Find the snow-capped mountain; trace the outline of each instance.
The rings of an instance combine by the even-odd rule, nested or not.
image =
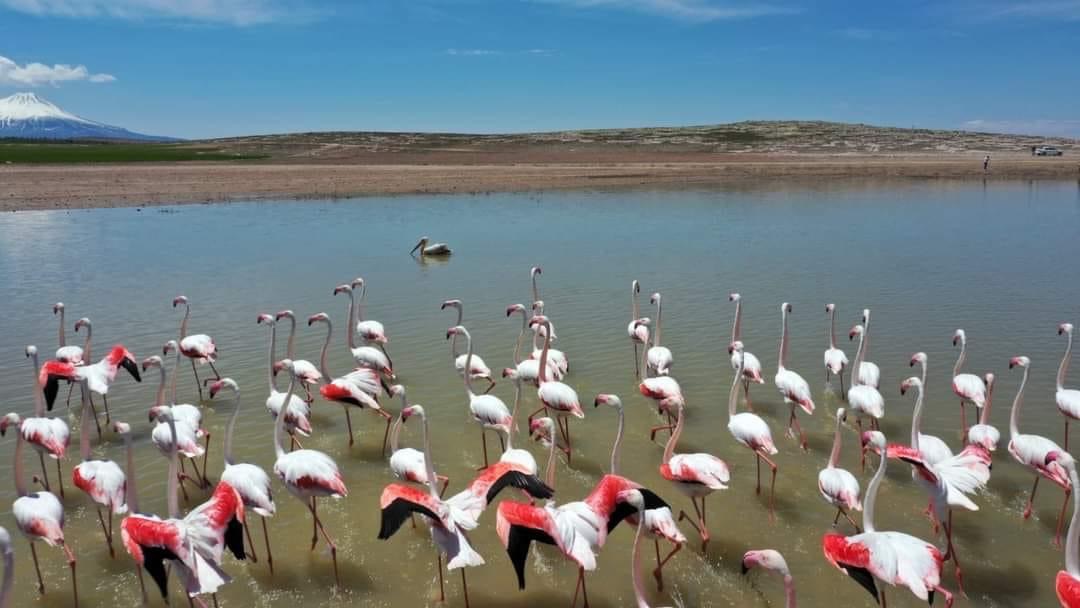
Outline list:
[[[0,138],[53,139],[95,139],[153,141],[168,141],[174,138],[147,135],[133,132],[122,128],[88,120],[67,112],[50,102],[31,92],[15,94],[0,100]]]

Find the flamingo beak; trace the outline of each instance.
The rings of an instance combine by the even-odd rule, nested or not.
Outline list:
[[[121,362],[121,366],[130,373],[133,378],[138,382],[141,382],[141,378],[138,365],[132,357],[125,357]]]

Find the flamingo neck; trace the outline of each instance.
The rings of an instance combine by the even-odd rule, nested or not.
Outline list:
[[[328,351],[330,346],[332,334],[332,327],[329,317],[325,321],[327,328],[327,333],[325,341],[320,353],[320,368],[326,382],[330,382],[333,378],[329,371],[328,364]]]
[[[168,516],[171,520],[179,517],[178,492],[179,457],[178,444],[178,439],[175,422],[170,414],[167,419],[171,440],[170,458],[167,488],[167,502]]]
[[[632,322],[639,318],[640,311],[638,299],[638,293],[636,283],[632,287],[632,307],[631,322]]]
[[[16,428],[16,446],[14,454],[14,479],[17,496],[22,497],[28,495],[26,484],[24,467],[22,454],[24,442],[20,428]]]
[[[849,381],[851,386],[855,386],[860,384],[859,378],[859,374],[865,351],[865,326],[863,331],[859,336],[859,343],[856,354]]]
[[[227,426],[224,442],[224,460],[225,466],[233,466],[236,462],[232,449],[233,437],[238,418],[239,418],[241,404],[240,399],[240,391],[237,386],[234,390],[234,410]]]
[[[4,568],[3,582],[0,588],[0,608],[8,608],[10,605],[12,591],[14,580],[14,553],[9,544],[0,546],[0,550],[3,554]]]
[[[389,437],[391,456],[399,450],[399,439],[403,423],[403,419],[400,415],[394,422],[390,431],[390,439]]]
[[[182,320],[179,331],[180,335],[180,340],[183,340],[187,335],[187,331],[190,314],[190,308],[189,304],[185,303],[185,314]]]
[[[84,323],[87,333],[84,344],[83,351],[83,360],[87,362],[91,361],[91,349],[92,327],[89,321]]]
[[[1025,367],[1020,386],[1013,402],[1010,417],[1010,438],[1014,438],[1020,435],[1019,426],[1020,410],[1023,403],[1023,395],[1028,378],[1030,367]]]
[[[538,373],[538,385],[543,385],[546,381],[546,375],[548,364],[548,358],[550,347],[552,329],[551,328],[550,323],[546,322],[541,325],[546,329],[544,344],[540,359]],[[533,335],[539,334],[539,327],[537,327],[537,332]]]
[[[736,302],[735,316],[732,329],[732,336],[731,341],[734,342],[740,340],[741,332],[741,299]]]
[[[359,299],[357,302],[357,313],[356,322],[359,323],[365,320],[366,306],[366,283],[361,286],[361,294]]]
[[[512,444],[513,436],[517,429],[517,420],[522,392],[522,382],[519,377],[514,379],[515,390],[514,403],[511,414],[511,420],[506,432],[506,451],[513,449]]]
[[[668,464],[674,454],[675,448],[683,430],[685,420],[684,415],[684,408],[681,402],[678,405],[676,426],[665,446],[662,461],[664,465]]]
[[[1067,347],[1060,364],[1056,379],[1056,390],[1060,392],[1064,389],[1064,386],[1068,369],[1070,363],[1073,339],[1073,335],[1071,331],[1067,335]]]
[[[784,577],[784,583],[786,599],[786,608],[797,608],[797,601],[796,596],[793,576],[787,573]]]
[[[451,338],[451,350],[452,360],[456,361],[457,358],[460,354],[457,349],[458,342],[456,332]],[[457,316],[455,326],[461,326],[463,319],[463,310],[462,306],[455,306],[457,312]]]
[[[522,326],[516,341],[513,357],[513,361],[516,367],[521,361],[520,352],[521,348],[527,328],[527,320],[525,311],[521,311],[522,319]]]
[[[125,500],[130,513],[138,513],[136,483],[136,471],[134,463],[134,453],[132,437],[130,432],[123,434],[126,454],[126,496]]]
[[[879,467],[867,488],[864,500],[864,506],[863,523],[864,531],[868,533],[875,531],[874,520],[876,500],[879,489],[886,472],[887,464],[887,458],[884,452],[880,456]]]
[[[427,475],[429,490],[432,496],[436,501],[440,501],[437,489],[437,480],[431,455],[429,426],[426,418],[426,414],[422,413],[420,415],[422,426],[424,449],[425,470]]]
[[[830,312],[830,320],[829,341],[829,345],[830,349],[836,349],[835,332],[835,327],[836,311],[834,307]]]
[[[471,337],[467,330],[463,329],[465,335],[467,350],[465,365],[463,371],[464,386],[470,401],[476,397],[471,384],[471,364],[473,352],[473,347]]]
[[[346,335],[348,348],[352,350],[356,348],[355,342],[356,308],[356,303],[354,294],[352,290],[348,291],[349,297],[347,321],[347,328]]]
[[[45,405],[42,385],[40,382],[40,368],[38,356],[35,350],[31,356],[34,372],[33,380],[34,392],[34,413],[35,417],[43,417],[45,414]]]
[[[922,412],[924,403],[923,387],[921,385],[916,387],[916,399],[912,417],[910,445],[917,451],[920,449],[919,440],[921,429]]]
[[[986,393],[984,405],[980,413],[979,424],[984,425],[988,425],[989,423],[990,413],[994,383],[993,382],[986,385]]]
[[[295,350],[294,347],[294,342],[296,330],[296,320],[294,316],[289,316],[290,324],[290,329],[287,341],[287,352],[286,357],[290,359],[294,359]]]
[[[545,480],[546,484],[553,489],[555,488],[555,480],[556,472],[555,468],[556,462],[556,455],[555,453],[557,440],[553,429],[549,449],[549,454],[546,467]]]
[[[788,347],[788,314],[786,308],[782,312],[782,332],[778,357],[778,369],[782,370],[786,368],[787,353]]]
[[[271,394],[279,393],[274,373],[274,369],[276,344],[276,321],[269,321],[271,330],[268,351],[268,386]]]
[[[164,362],[159,366],[159,383],[155,398],[154,407],[158,407],[164,404],[164,397],[166,388],[167,374]]]
[[[641,544],[644,531],[645,518],[642,512],[637,513],[638,524],[633,546],[632,555],[632,575],[633,587],[638,608],[649,608],[646,598],[645,586],[641,574],[639,566],[641,550]]]
[[[744,362],[745,354],[740,349],[738,363],[731,388],[729,392],[728,407],[728,419],[729,423],[736,413],[737,407],[738,389],[742,379],[745,360]]]
[[[537,281],[537,273],[533,272],[531,275],[532,290],[533,302],[541,301],[540,300]]]
[[[286,452],[282,444],[282,436],[284,429],[285,419],[287,415],[288,405],[291,400],[295,386],[295,375],[290,372],[290,379],[284,400],[275,422],[274,437],[274,441],[275,453],[278,460],[286,456]]]
[[[176,405],[177,383],[178,371],[181,358],[181,353],[179,347],[177,347],[174,361],[172,377],[170,383],[170,405]]]
[[[838,465],[841,449],[842,440],[841,431],[841,419],[837,415],[833,443],[828,462],[827,468],[834,468]]]
[[[87,385],[87,381],[84,379],[80,381],[80,387],[82,411],[80,422],[80,454],[83,462],[89,461],[91,456],[90,433],[90,406]]]
[[[625,415],[621,406],[618,408],[617,431],[612,450],[610,464],[610,475],[618,475],[620,459],[621,445],[623,440],[625,421]]]
[[[961,348],[960,353],[956,362],[954,366],[953,373],[954,377],[960,374],[960,371],[964,362],[966,358],[966,336],[961,339]]]
[[[657,347],[661,345],[662,323],[662,298],[657,298],[657,323],[655,337],[653,343],[653,345]]]
[[[65,312],[64,308],[60,308],[59,313],[59,336],[58,334],[59,346],[61,348],[66,346],[65,318]]]
[[[1075,578],[1080,578],[1080,492],[1073,491],[1073,512],[1067,536],[1065,549],[1066,571]],[[1069,474],[1072,488],[1077,488],[1080,483],[1080,478],[1077,473],[1075,460],[1067,467]]]

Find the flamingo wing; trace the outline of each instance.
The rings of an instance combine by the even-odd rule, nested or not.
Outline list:
[[[380,498],[381,521],[378,539],[383,540],[389,539],[413,513],[423,515],[435,522],[441,522],[443,518],[439,516],[438,512],[443,510],[437,499],[431,495],[429,491],[399,484],[391,484],[385,487]]]
[[[953,392],[962,399],[974,403],[977,407],[981,408],[985,405],[986,391],[986,387],[983,379],[973,374],[964,373],[953,377],[952,384]]]
[[[1066,571],[1059,571],[1056,577],[1055,584],[1055,590],[1060,603],[1063,608],[1080,608],[1080,580]]]
[[[826,468],[819,471],[818,484],[819,490],[825,500],[832,505],[848,509],[861,510],[860,491],[860,485],[857,479],[847,470],[838,468]]]
[[[1063,389],[1057,391],[1055,396],[1058,409],[1065,415],[1075,419],[1080,419],[1080,390],[1070,389]]]
[[[777,388],[785,400],[785,401],[797,404],[808,414],[812,414],[815,408],[810,389],[808,383],[798,374],[790,370],[782,369],[775,376],[774,380]]]
[[[823,536],[823,550],[827,561],[852,578],[874,598],[875,603],[879,603],[879,595],[874,577],[869,568],[871,560],[869,550],[866,546],[852,541],[854,537],[850,539],[838,534],[831,533]]]
[[[730,472],[726,462],[710,454],[698,453],[696,454],[678,454],[673,456],[667,465],[672,475],[679,481],[701,484],[714,490],[726,489],[730,479]]]

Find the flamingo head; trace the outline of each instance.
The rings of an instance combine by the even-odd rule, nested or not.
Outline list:
[[[635,330],[638,328],[643,326],[648,327],[651,323],[651,318],[647,317],[642,317],[634,321],[634,326]]]
[[[1030,364],[1030,358],[1026,356],[1016,356],[1010,359],[1009,368],[1012,369],[1015,367],[1022,367],[1027,368]]]
[[[119,421],[113,422],[113,429],[116,434],[122,435],[126,435],[130,433],[131,429],[129,424]]]
[[[292,360],[287,358],[278,361],[274,363],[273,368],[273,372],[275,375],[284,370],[285,371],[292,372],[293,368]]]
[[[222,378],[211,383],[209,387],[209,393],[212,400],[222,388],[229,387],[235,391],[239,390],[237,384],[230,378]]]
[[[886,439],[883,433],[879,431],[865,431],[861,436],[861,443],[864,451],[871,450],[878,454],[883,453],[886,448]]]
[[[410,252],[410,254],[414,253],[418,250],[425,246],[429,241],[429,237],[425,236],[422,236],[417,243]]]
[[[351,281],[350,285],[354,290],[360,288],[363,294],[366,292],[366,287],[365,280],[361,277],[357,277]]]
[[[395,384],[389,387],[389,394],[394,397],[399,397],[405,394],[405,389],[403,385],[399,384]]]
[[[401,412],[401,417],[403,421],[415,415],[419,415],[422,419],[425,413],[422,406],[418,404],[404,408]]]
[[[737,351],[741,353],[744,349],[744,345],[742,341],[734,341],[729,344],[727,351],[729,355],[734,355]]]
[[[58,302],[54,304],[52,308],[54,315],[59,313],[65,309],[65,306],[63,302]]]
[[[333,293],[335,296],[341,293],[352,293],[352,287],[347,284],[343,284],[335,287]]]
[[[921,388],[922,384],[920,377],[909,377],[901,383],[900,390],[901,395],[905,395],[912,387],[916,387]]]
[[[457,299],[451,299],[443,302],[440,307],[440,310],[444,310],[447,308],[455,308],[461,310],[463,304],[461,300]]]
[[[329,322],[329,316],[325,312],[321,312],[313,315],[308,318],[307,322],[308,326],[310,326],[317,322]]]
[[[616,502],[629,505],[637,511],[643,511],[645,508],[645,499],[641,491],[635,488],[636,489],[631,489],[619,491],[616,495]]]
[[[650,295],[650,304],[656,305],[660,303],[662,298],[661,294],[658,292],[656,292]]]
[[[857,337],[862,336],[864,332],[864,328],[861,324],[857,324],[853,326],[849,332],[849,340],[853,340]]]
[[[540,441],[545,444],[551,442],[554,435],[554,431],[555,423],[550,417],[534,418],[530,423],[530,436],[535,439]]]
[[[25,356],[28,358],[37,356],[38,351],[37,347],[34,345],[28,345],[25,349]]]
[[[0,436],[5,436],[8,427],[13,425],[17,427],[21,423],[21,419],[17,413],[10,413],[1,418],[0,419]]]
[[[179,346],[176,340],[170,340],[163,345],[163,356],[167,356],[169,353],[174,352],[179,350]]]
[[[138,365],[134,354],[129,351],[122,345],[117,345],[112,348],[107,358],[110,362],[124,368],[137,382],[141,382],[141,378]]]
[[[269,326],[274,326],[275,322],[274,316],[266,313],[260,313],[257,317],[257,324],[265,324]]]
[[[91,328],[91,323],[88,317],[84,317],[77,320],[74,326],[74,331],[78,333],[80,328],[84,327]]]
[[[847,413],[846,409],[841,407],[837,409],[836,415],[836,419],[841,423],[846,423],[847,419]]]
[[[545,316],[541,314],[536,314],[530,319],[529,323],[529,327],[535,327],[539,326],[550,325],[550,320]]]
[[[1058,328],[1058,335],[1067,334],[1071,336],[1073,331],[1073,325],[1070,323],[1061,323]]]
[[[611,394],[598,394],[594,400],[594,407],[598,407],[600,405],[607,405],[619,410],[621,410],[623,406],[621,400],[617,395]]]
[[[741,294],[737,293],[730,293],[729,296],[729,302],[736,303],[734,302],[739,302],[741,299]]]
[[[161,356],[155,355],[147,358],[142,361],[141,366],[143,372],[147,371],[150,367],[161,367],[163,362]]]
[[[635,280],[632,281],[632,291],[635,295],[640,293],[641,289],[640,286],[639,281],[635,279]]]
[[[868,324],[870,317],[870,310],[868,309],[864,309],[862,315],[862,321],[863,325]]]
[[[995,375],[991,372],[987,372],[983,378],[987,393],[988,397],[992,391],[995,381]]]
[[[914,367],[916,364],[926,365],[927,361],[927,353],[919,351],[921,352],[914,353],[911,357],[909,364],[910,367]]]
[[[543,300],[537,300],[532,303],[531,308],[534,316],[542,316],[544,311],[545,303]]]
[[[288,318],[294,320],[295,320],[295,313],[291,310],[283,310],[276,313],[275,317],[275,321],[279,321],[284,318]]]
[[[159,422],[164,422],[168,421],[163,416],[169,413],[169,406],[160,405],[150,408],[148,415],[148,420],[152,423],[156,421]]]
[[[773,571],[784,577],[789,577],[791,573],[785,560],[779,552],[771,549],[755,550],[746,552],[743,557],[741,569],[743,574],[747,574],[753,567],[761,567],[765,569]]]
[[[186,306],[188,305],[188,298],[183,295],[179,295],[174,298],[171,305],[175,308],[182,304]]]
[[[966,332],[962,329],[957,329],[954,333],[952,341],[953,346],[961,345],[966,344]]]
[[[825,305],[825,310],[827,313],[831,313],[835,311],[836,306],[834,303],[830,303]]]
[[[446,338],[449,339],[455,335],[461,335],[466,329],[462,326],[456,326],[448,329],[446,333]]]
[[[527,312],[523,304],[518,303],[508,306],[506,309],[506,316],[509,317],[513,314],[517,312],[524,314]]]
[[[518,372],[515,368],[511,368],[503,368],[501,374],[503,378],[510,378],[516,381],[521,377]]]

